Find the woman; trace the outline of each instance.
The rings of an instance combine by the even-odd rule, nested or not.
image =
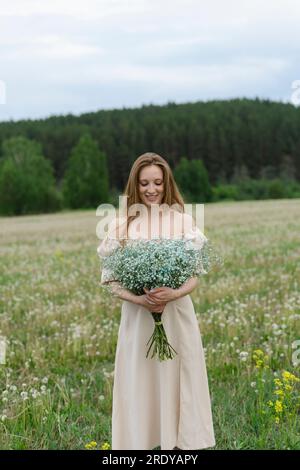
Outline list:
[[[137,296],[115,284],[115,293],[123,300],[116,352],[113,393],[112,432],[112,450],[150,449],[160,446],[161,450],[174,449],[191,450],[215,446],[215,441],[205,360],[200,331],[190,294],[197,284],[197,278],[191,278],[178,289],[162,287],[149,291],[145,288],[145,294]],[[126,238],[131,239],[138,237],[147,239],[163,237],[162,226],[166,219],[171,220],[169,236],[175,237],[187,237],[195,243],[203,243],[204,235],[194,224],[192,217],[184,212],[184,202],[179,192],[169,165],[162,157],[154,153],[145,153],[136,160],[132,167],[124,194],[127,198],[127,218],[112,221],[110,231],[97,249],[100,256],[107,254]],[[147,342],[153,332],[154,322],[150,312],[162,312],[162,319],[169,342],[178,353],[172,360],[160,361],[146,357]],[[143,205],[143,214],[137,219],[136,215],[130,215],[130,208],[139,203]],[[103,269],[101,283],[115,283]],[[164,207],[161,211],[153,217],[153,207]]]

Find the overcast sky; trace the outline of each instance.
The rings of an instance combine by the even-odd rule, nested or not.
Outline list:
[[[78,114],[105,109],[140,106],[144,104],[164,104],[170,101],[178,103],[238,97],[267,98],[279,101],[292,102],[292,82],[300,79],[300,0],[273,0],[269,2],[258,0],[205,1],[197,0],[0,0],[0,121],[12,119],[39,118],[68,113]]]

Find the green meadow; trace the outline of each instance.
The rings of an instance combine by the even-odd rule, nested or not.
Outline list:
[[[105,449],[111,444],[111,419],[114,360],[120,316],[121,300],[111,297],[100,284],[100,265],[96,250],[99,243],[96,234],[97,219],[95,211],[75,211],[52,214],[0,218],[1,269],[0,274],[0,335],[6,346],[5,358],[0,365],[0,449],[85,449],[88,443],[95,441],[94,448]],[[300,199],[205,203],[205,233],[214,243],[224,258],[223,267],[202,277],[192,296],[205,350],[214,421],[217,449],[300,449],[300,351],[300,262]]]

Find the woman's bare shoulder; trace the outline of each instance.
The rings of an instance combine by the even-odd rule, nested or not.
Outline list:
[[[108,226],[108,234],[109,238],[122,238],[122,234],[124,234],[126,227],[127,218],[123,216],[121,216],[117,214],[111,220]]]

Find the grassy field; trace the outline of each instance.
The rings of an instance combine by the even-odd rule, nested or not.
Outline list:
[[[120,315],[121,300],[110,297],[99,284],[100,270],[96,251],[99,241],[96,236],[97,218],[93,210],[48,215],[1,218],[0,335],[6,338],[6,363],[0,365],[0,449],[84,449],[88,442],[97,441],[97,448],[111,442],[111,414],[114,359]],[[203,277],[192,295],[205,349],[213,411],[217,449],[300,449],[300,399],[299,366],[292,358],[294,341],[300,340],[299,256],[300,252],[300,201],[296,199],[205,204],[205,233],[220,250],[225,260],[222,270]]]

